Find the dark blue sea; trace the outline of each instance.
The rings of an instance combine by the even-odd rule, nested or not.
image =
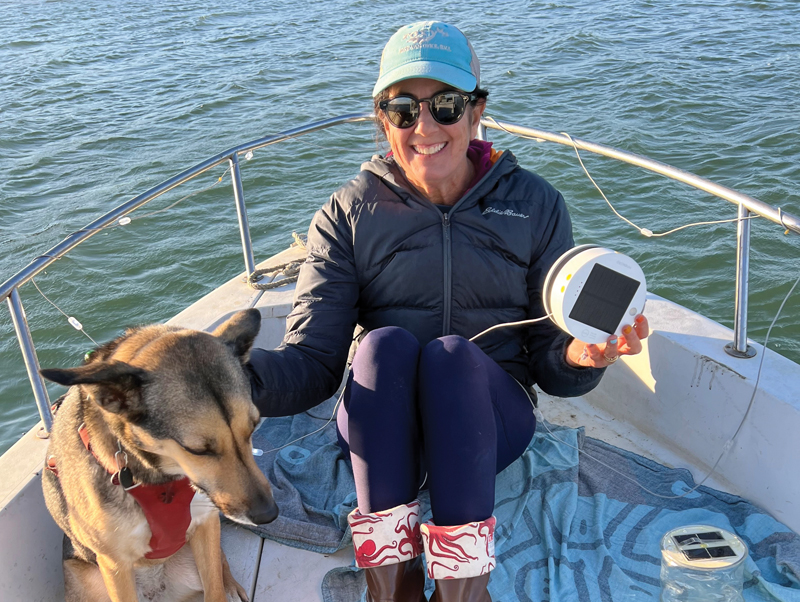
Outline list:
[[[383,44],[400,25],[435,18],[454,23],[467,33],[482,62],[483,84],[491,91],[488,113],[494,117],[614,146],[650,157],[706,177],[794,213],[800,213],[800,8],[797,0],[708,0],[704,2],[641,0],[399,2],[355,0],[198,2],[193,0],[45,2],[0,2],[0,281],[6,280],[31,260],[101,214],[181,170],[236,144],[323,118],[371,109],[371,93]],[[244,269],[229,178],[167,211],[98,234],[35,279],[43,292],[99,342],[110,339],[130,325],[165,320]],[[545,176],[565,194],[572,214],[577,242],[598,242],[634,256],[644,267],[651,290],[729,326],[733,323],[735,224],[691,228],[661,239],[646,239],[613,215],[582,171],[570,148],[490,134],[497,147],[514,151],[523,165]],[[290,244],[292,230],[305,231],[315,210],[380,147],[372,126],[348,125],[263,149],[243,166],[245,193],[257,260],[264,259]],[[643,227],[662,232],[686,223],[736,217],[734,205],[638,169],[584,154],[586,166],[621,213]],[[749,335],[760,341],[800,268],[798,238],[763,220],[753,220]],[[0,452],[38,420],[8,311],[0,308]],[[20,290],[43,367],[76,365],[92,344],[28,283]],[[789,301],[769,347],[800,362],[800,294]],[[165,208],[190,192],[208,187],[225,171],[221,168],[154,201],[143,213]]]

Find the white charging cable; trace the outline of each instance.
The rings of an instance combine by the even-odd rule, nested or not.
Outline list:
[[[343,398],[344,392],[344,388],[339,396],[335,405],[330,419],[320,428],[312,432],[297,438],[279,447],[278,447],[264,451],[253,447],[253,456],[261,456],[266,453],[270,453],[274,451],[278,451],[287,447],[305,438],[313,435],[325,429],[334,419],[337,413],[338,408]]]
[[[344,393],[343,389],[334,407],[331,417],[323,426],[316,430],[300,437],[281,446],[266,451],[257,448],[253,448],[253,455],[258,457],[262,456],[266,453],[270,453],[274,451],[278,451],[305,438],[313,435],[323,430],[334,420],[339,406],[342,401]],[[550,315],[540,318],[509,323],[498,324],[487,329],[468,340],[473,341],[491,331],[501,328],[519,326],[530,324],[542,321],[550,318]]]
[[[497,329],[527,325],[539,322],[552,318],[552,313],[540,318],[498,324],[486,329],[468,340],[472,342],[488,333]]]

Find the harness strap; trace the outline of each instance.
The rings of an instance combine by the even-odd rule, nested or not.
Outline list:
[[[120,486],[136,500],[143,512],[151,530],[150,551],[144,557],[150,559],[161,559],[172,555],[182,548],[186,541],[186,534],[191,521],[191,511],[190,507],[195,491],[187,477],[155,485],[148,485],[135,482],[127,465],[127,455],[121,450],[114,455],[118,470],[110,470],[98,457],[92,448],[88,431],[83,423],[77,430],[82,442],[100,466],[112,475],[111,483]],[[45,468],[58,475],[55,456],[51,455],[46,461]]]

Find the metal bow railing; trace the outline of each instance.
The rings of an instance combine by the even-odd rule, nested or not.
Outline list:
[[[47,391],[39,371],[38,359],[18,289],[60,258],[104,228],[160,196],[227,161],[232,175],[233,194],[237,212],[246,274],[253,274],[256,265],[251,242],[239,161],[241,155],[286,140],[342,124],[372,121],[375,116],[369,113],[355,113],[315,122],[277,134],[261,138],[226,150],[174,176],[115,208],[66,238],[0,285],[0,301],[7,301],[37,405],[44,426],[43,435],[47,436],[52,426],[52,416]],[[800,234],[800,219],[768,204],[690,173],[638,155],[565,135],[485,118],[481,122],[479,137],[486,139],[486,128],[501,130],[520,137],[555,142],[625,162],[687,184],[738,205],[740,218],[758,215],[782,226],[785,230]],[[739,219],[737,235],[736,313],[734,320],[734,341],[725,347],[728,352],[737,357],[751,357],[755,353],[747,346],[747,293],[748,287],[750,219]]]

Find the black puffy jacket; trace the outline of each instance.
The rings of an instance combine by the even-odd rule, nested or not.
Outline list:
[[[290,415],[310,408],[331,396],[340,383],[354,335],[386,326],[400,326],[413,333],[422,345],[442,335],[457,334],[468,338],[495,324],[544,316],[541,295],[544,278],[552,263],[573,244],[570,219],[562,196],[542,178],[519,167],[514,156],[506,150],[484,176],[447,213],[399,185],[395,161],[377,156],[363,166],[360,174],[337,191],[313,219],[308,234],[308,257],[301,270],[283,344],[276,350],[253,349],[249,363],[254,401],[264,416]],[[596,387],[604,370],[570,367],[564,359],[569,337],[547,320],[533,326],[499,329],[479,338],[476,344],[523,385],[537,384],[546,392],[561,397],[580,395]]]

